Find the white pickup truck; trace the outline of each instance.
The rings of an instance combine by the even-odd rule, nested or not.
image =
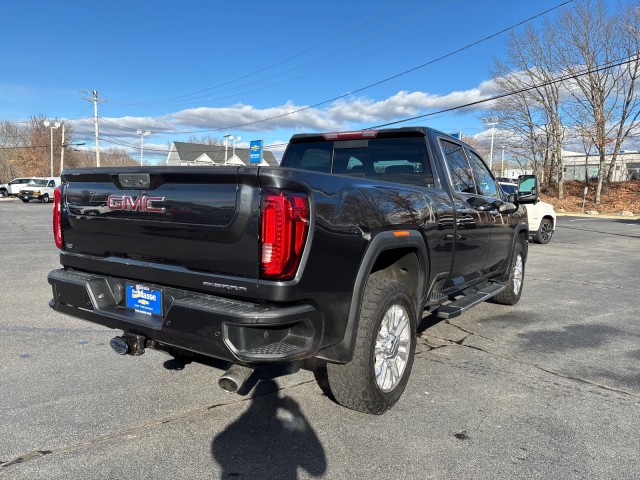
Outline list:
[[[18,196],[21,188],[26,186],[26,185],[31,179],[31,177],[24,177],[20,178],[16,178],[5,184],[0,184],[0,197],[14,196]]]
[[[31,179],[27,184],[20,189],[20,193],[18,195],[21,200],[26,203],[32,200],[38,200],[42,203],[47,203],[53,199],[53,193],[56,188],[61,185],[61,181],[60,177],[37,177]]]

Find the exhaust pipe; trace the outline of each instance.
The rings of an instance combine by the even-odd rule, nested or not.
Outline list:
[[[240,365],[232,365],[220,378],[218,382],[219,386],[224,390],[230,393],[236,393],[253,372],[255,369]]]

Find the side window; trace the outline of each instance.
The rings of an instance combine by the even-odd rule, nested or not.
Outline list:
[[[48,184],[48,187],[55,187],[55,182],[54,180],[50,180]]]
[[[434,187],[434,177],[432,171],[430,159],[428,154],[424,137],[405,137],[401,138],[384,138],[373,140],[369,142],[371,169],[380,180],[430,187]]]
[[[444,156],[449,168],[454,189],[459,192],[464,193],[477,193],[473,176],[472,169],[462,148],[460,145],[440,139],[440,143]]]
[[[328,173],[331,171],[331,155],[333,146],[333,142],[325,142],[321,143],[313,143],[309,144],[303,143],[290,145],[287,151],[287,167],[303,169],[313,171]]]
[[[478,193],[484,196],[494,197],[498,197],[498,193],[495,181],[486,165],[478,155],[474,152],[467,149],[467,151],[472,168],[476,181],[478,189]]]

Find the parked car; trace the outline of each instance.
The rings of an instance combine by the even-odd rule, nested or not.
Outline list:
[[[32,178],[24,187],[20,189],[19,198],[25,203],[31,200],[38,200],[42,203],[47,203],[53,199],[53,193],[56,188],[61,185],[61,181],[60,177],[39,177],[35,178]]]
[[[5,184],[0,184],[0,197],[14,196],[18,196],[21,188],[26,186],[33,177],[25,177],[21,178],[16,178]]]
[[[556,224],[556,214],[553,205],[539,200],[536,204],[526,204],[526,208],[529,226],[532,238],[535,243],[546,244],[550,241],[554,232]],[[517,184],[502,182],[498,182],[506,195],[517,195]]]

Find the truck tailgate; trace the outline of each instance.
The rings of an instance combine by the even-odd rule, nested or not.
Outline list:
[[[232,167],[203,168],[195,167],[146,167],[144,171],[135,168],[121,169],[84,169],[70,170],[63,175],[65,186],[63,203],[66,213],[63,228],[65,250],[70,253],[104,257],[117,257],[189,269],[197,272],[236,276],[257,279],[259,274],[259,230],[258,217],[260,194],[256,169]]]

